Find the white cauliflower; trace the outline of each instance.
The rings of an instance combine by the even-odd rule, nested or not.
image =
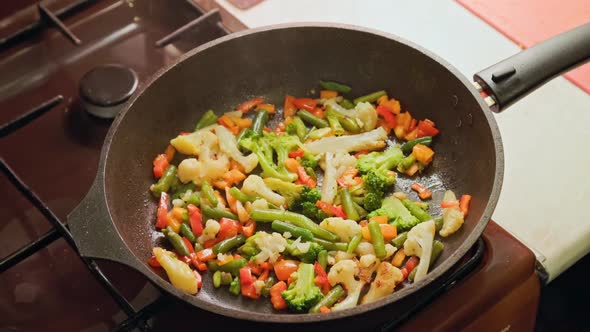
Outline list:
[[[261,177],[257,175],[251,174],[244,180],[241,191],[245,194],[256,196],[263,198],[268,202],[275,205],[280,206],[284,205],[286,201],[284,197],[274,192],[266,185]]]
[[[181,290],[193,295],[197,293],[199,289],[198,286],[198,280],[192,269],[184,262],[174,257],[173,253],[157,246],[153,248],[153,253],[157,261],[165,270],[172,285]]]
[[[364,282],[367,283],[371,282],[373,274],[381,261],[373,254],[368,254],[360,257],[359,262],[359,279]]]
[[[192,134],[199,134],[200,143],[198,155],[199,159],[191,158],[185,159],[179,164],[177,173],[180,180],[184,183],[192,181],[196,184],[200,184],[203,180],[211,181],[221,178],[229,169],[229,158],[219,150],[219,141],[216,135],[209,131],[200,130]]]
[[[261,263],[268,260],[269,262],[274,263],[280,255],[287,247],[288,243],[284,237],[280,233],[274,232],[271,234],[262,231],[258,232],[254,241],[260,251],[254,258],[256,263]]]
[[[198,156],[200,153],[200,148],[203,142],[203,133],[207,131],[203,130],[200,130],[194,132],[187,135],[180,135],[170,141],[170,144],[179,152],[186,155],[193,155]]]
[[[213,219],[210,219],[206,221],[205,226],[202,233],[197,239],[198,242],[202,244],[203,243],[208,240],[215,238],[220,229],[220,225],[217,221]]]
[[[331,232],[336,234],[342,242],[349,242],[356,235],[361,233],[361,227],[356,221],[350,220],[346,220],[339,217],[332,217],[324,219],[319,226]]]
[[[430,221],[423,222],[413,227],[408,233],[407,238],[404,244],[404,251],[406,255],[410,256],[412,255],[420,258],[420,262],[416,268],[416,273],[414,278],[414,282],[417,282],[426,277],[429,267],[435,232],[435,225],[434,220],[428,220]]]
[[[333,287],[337,284],[341,284],[347,292],[347,296],[343,301],[338,303],[333,306],[332,311],[338,311],[348,309],[356,306],[357,305],[364,282],[356,279],[356,275],[358,274],[358,267],[356,262],[352,260],[342,260],[332,266],[328,274],[328,280]]]
[[[326,152],[320,162],[320,166],[324,171],[321,193],[321,201],[332,204],[336,196],[337,190],[337,180],[344,172],[347,168],[356,166],[357,159],[347,153],[338,153]]]
[[[222,126],[217,126],[215,130],[219,140],[220,150],[238,163],[243,166],[246,173],[250,173],[258,164],[258,158],[256,154],[252,153],[247,156],[245,156],[240,152],[235,136],[226,128]]]
[[[346,109],[339,105],[334,99],[330,99],[325,101],[324,105],[329,106],[337,112],[346,115],[351,118],[356,119],[363,131],[368,131],[373,130],[376,126],[378,118],[377,112],[371,103],[366,102],[362,102],[357,104],[354,109]]]
[[[383,259],[386,259],[394,255],[397,250],[397,248],[391,244],[390,243],[386,243],[385,246],[386,253],[386,257]]]
[[[371,242],[366,242],[364,241],[359,243],[355,251],[356,254],[360,256],[366,255],[369,254],[375,255],[374,247],[373,246]]]
[[[381,126],[375,129],[364,133],[354,135],[334,136],[324,138],[305,144],[305,149],[314,154],[318,154],[328,152],[351,152],[365,150],[371,151],[384,148],[386,144],[385,141],[387,138],[387,133]]]
[[[401,270],[395,267],[388,262],[381,262],[378,267],[376,276],[369,289],[365,296],[362,298],[361,303],[362,304],[373,302],[394,292],[395,286],[403,280],[403,276]]]
[[[443,226],[439,232],[442,237],[446,237],[454,233],[460,229],[464,222],[464,218],[463,214],[458,206],[447,208],[442,209],[443,222]],[[452,201],[458,201],[453,191],[447,190],[444,194],[443,198],[443,202]]]

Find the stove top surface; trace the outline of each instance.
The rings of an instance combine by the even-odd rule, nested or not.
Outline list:
[[[39,16],[38,6],[24,7],[16,14],[0,21],[0,40],[9,40],[0,46],[0,121],[3,127],[0,142],[0,156],[61,221],[77,205],[89,188],[95,176],[101,147],[111,122],[89,115],[84,109],[78,93],[78,83],[85,73],[99,65],[117,64],[129,67],[137,73],[140,85],[156,71],[194,47],[227,33],[219,23],[215,12],[204,15],[190,2],[178,0],[160,1],[153,0],[131,1],[63,1],[52,2],[47,8],[59,13],[73,4],[77,5],[74,13],[59,15],[72,34],[65,34],[44,14],[43,23],[37,27],[25,18]],[[59,237],[45,217],[16,189],[7,176],[0,176],[0,217],[4,222],[0,224],[0,257],[4,258],[41,237],[49,245],[0,274],[0,330],[32,331],[51,326],[52,330],[72,330],[101,331],[111,330],[128,318],[116,302],[87,269],[85,264],[63,238]],[[492,222],[484,234],[485,248],[484,257],[466,281],[459,283],[462,288],[474,282],[484,283],[488,289],[483,296],[488,299],[496,292],[531,273],[534,260],[530,251]],[[200,311],[165,296],[152,307],[161,310],[150,323],[157,330],[167,330],[173,325],[195,324],[206,319],[208,326],[217,322],[246,329],[260,329],[260,323],[247,323]],[[102,260],[99,265],[113,285],[139,310],[162,295],[142,275],[127,267]],[[45,105],[43,115],[21,128],[18,121],[10,128],[3,125],[25,115],[29,112]],[[383,311],[362,317],[384,321],[402,315]],[[497,272],[506,267],[508,261],[521,268],[509,274]],[[474,302],[472,307],[464,309],[458,320],[472,315],[478,304]],[[16,32],[32,26],[29,32],[17,38],[8,38]],[[350,321],[337,323],[352,330],[359,328]],[[448,297],[448,293],[438,297],[435,304]],[[175,31],[179,31],[177,38],[168,35]],[[438,284],[442,291],[448,286]],[[72,41],[80,39],[79,46]]]

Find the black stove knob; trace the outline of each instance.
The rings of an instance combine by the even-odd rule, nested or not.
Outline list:
[[[95,67],[86,73],[81,79],[79,83],[80,95],[86,110],[91,114],[98,117],[108,119],[114,118],[119,112],[124,104],[133,94],[136,90],[138,85],[138,78],[136,73],[131,69],[122,65],[112,64],[108,64]]]

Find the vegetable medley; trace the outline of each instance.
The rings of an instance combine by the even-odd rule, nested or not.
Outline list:
[[[153,162],[153,174],[157,181],[149,190],[159,199],[155,227],[165,236],[167,249],[156,247],[148,263],[155,268],[163,268],[173,286],[191,294],[197,294],[202,283],[201,274],[211,279],[215,288],[225,287],[232,294],[252,299],[269,298],[275,309],[312,313],[336,311],[375,301],[390,294],[403,282],[416,282],[424,278],[445,247],[435,234],[445,238],[460,229],[468,212],[471,196],[463,194],[459,200],[452,191],[445,192],[441,207],[443,216],[432,216],[428,211],[431,191],[419,183],[412,185],[421,200],[411,200],[404,192],[393,192],[397,176],[412,177],[426,169],[435,155],[431,146],[439,131],[431,120],[416,120],[383,90],[350,100],[351,87],[339,83],[321,81],[319,98],[297,98],[287,95],[280,111],[261,97],[246,101],[219,117],[211,110],[204,114],[192,132],[181,132]],[[388,138],[393,138],[398,144],[388,144]]]

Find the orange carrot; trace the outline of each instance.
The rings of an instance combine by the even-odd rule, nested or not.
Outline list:
[[[321,90],[320,93],[320,98],[323,99],[329,99],[334,98],[338,96],[338,92],[337,91],[327,90]]]
[[[172,145],[168,145],[165,151],[165,155],[168,162],[171,162],[174,157],[176,151],[174,147]]]
[[[414,183],[411,187],[411,189],[417,192],[419,197],[423,200],[430,198],[431,198],[432,194],[430,190],[419,183]]]
[[[237,199],[233,196],[230,193],[230,189],[229,187],[225,187],[225,195],[230,209],[233,213],[237,213],[237,209],[236,205]]]
[[[293,100],[295,100],[296,99],[292,96],[286,95],[285,98],[283,111],[285,119],[286,118],[294,116],[297,111],[297,107],[293,104]]]
[[[331,312],[331,309],[326,306],[322,306],[320,309],[320,313],[327,313]]]
[[[469,209],[470,202],[472,197],[471,195],[462,195],[460,199],[459,206],[464,216],[467,216]]]
[[[388,217],[386,216],[374,216],[370,218],[369,221],[375,221],[380,224],[387,224],[388,222]]]
[[[417,160],[424,164],[429,164],[432,160],[434,155],[434,151],[432,149],[425,145],[421,144],[417,144],[413,147],[412,152],[412,153],[416,158]]]
[[[380,97],[377,100],[377,104],[380,105],[381,105],[388,101],[388,96],[386,95],[384,95]]]
[[[284,162],[286,169],[293,173],[297,173],[297,169],[301,166],[297,160],[293,158],[289,158]]]
[[[399,268],[403,263],[404,260],[406,256],[403,248],[402,248],[398,250],[397,250],[392,260],[392,265]]]
[[[286,290],[287,290],[287,286],[285,282],[284,281],[280,281],[274,285],[270,288],[271,303],[272,303],[274,309],[278,310],[282,310],[287,308],[287,304],[283,297],[282,296],[282,292]]]
[[[166,218],[167,224],[167,226],[170,226],[173,230],[174,232],[178,233],[180,229],[180,222],[171,214],[173,213],[169,213]]]
[[[253,235],[256,229],[256,222],[252,221],[254,220],[248,220],[242,227],[242,231],[244,235],[244,236],[249,237]]]
[[[380,228],[383,235],[384,241],[388,242],[397,237],[397,229],[395,225],[387,224],[380,224]]]
[[[274,114],[276,110],[274,104],[258,104],[256,108],[256,110],[264,110],[271,114]]]

